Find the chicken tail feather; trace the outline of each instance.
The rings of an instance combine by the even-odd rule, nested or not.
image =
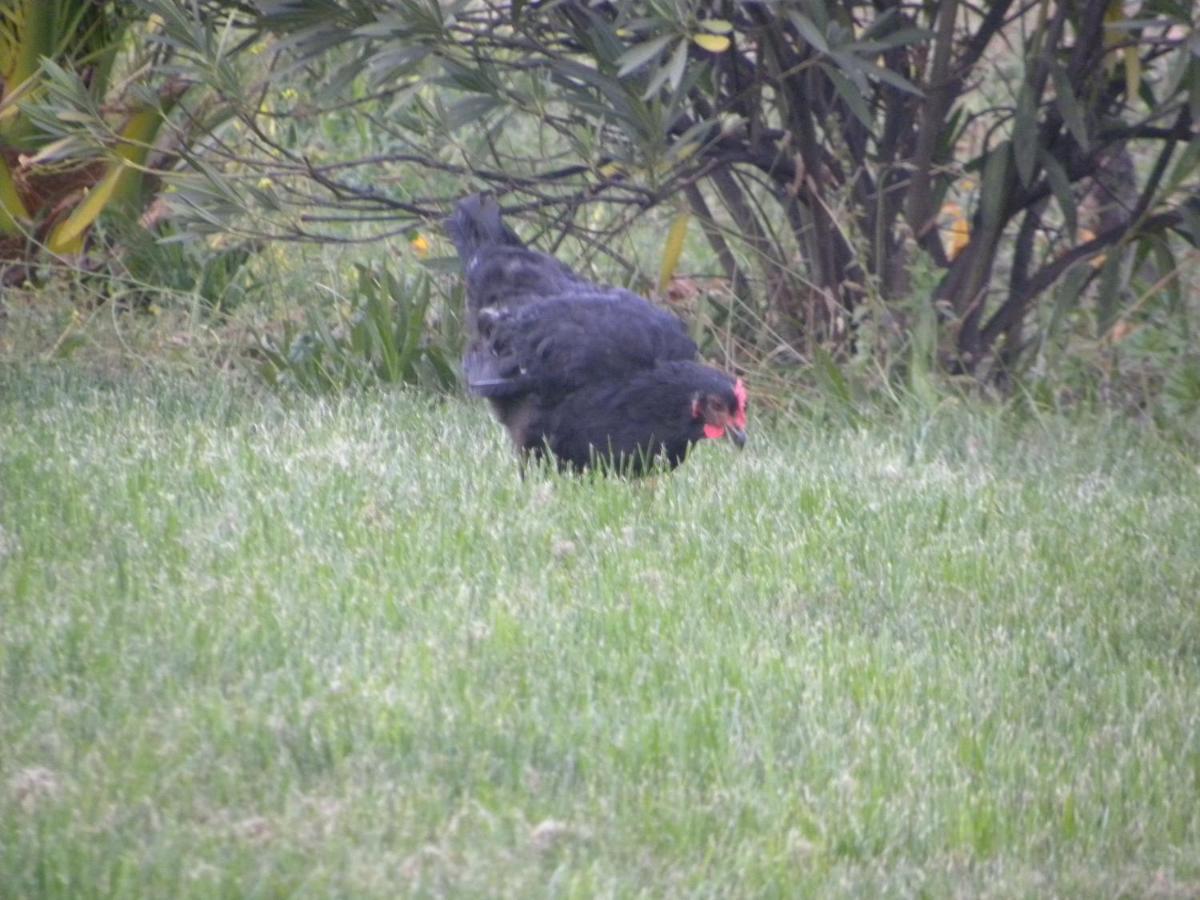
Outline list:
[[[479,250],[497,245],[520,247],[524,246],[516,233],[503,222],[500,207],[495,198],[489,195],[478,194],[463,198],[446,224],[447,230],[464,264],[468,266]]]

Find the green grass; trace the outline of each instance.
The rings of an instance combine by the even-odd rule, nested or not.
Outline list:
[[[0,897],[558,896],[1197,895],[1200,881],[1200,471],[1188,451],[1117,422],[1014,421],[1012,414],[949,407],[933,415],[898,414],[857,427],[754,423],[747,452],[704,445],[681,471],[648,484],[519,476],[483,408],[396,392],[329,401],[272,399],[223,382],[118,376],[99,386],[63,369],[0,372]]]

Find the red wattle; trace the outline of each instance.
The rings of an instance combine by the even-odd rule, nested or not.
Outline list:
[[[706,438],[713,439],[718,439],[724,436],[725,431],[723,426],[705,423],[704,428],[704,434]]]

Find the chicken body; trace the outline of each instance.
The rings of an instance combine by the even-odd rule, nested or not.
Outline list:
[[[562,466],[578,470],[596,465],[638,475],[659,461],[675,468],[698,440],[729,435],[740,447],[745,440],[746,394],[741,381],[698,361],[697,347],[678,318],[628,290],[591,283],[551,256],[527,248],[502,220],[498,204],[490,197],[471,196],[461,201],[447,225],[464,265],[469,342],[462,362],[470,392],[488,399],[522,455],[539,457],[549,452]]]

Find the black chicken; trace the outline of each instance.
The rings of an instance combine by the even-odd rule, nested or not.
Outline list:
[[[697,348],[679,319],[628,290],[590,283],[550,256],[527,248],[502,220],[498,204],[492,197],[472,196],[461,201],[447,225],[465,269],[469,342],[462,364],[471,393],[488,398],[521,455],[541,456],[548,449],[560,465],[578,470],[594,464],[640,475],[659,458],[672,468],[682,462],[692,445],[704,438],[729,437],[740,449],[745,441],[747,395],[742,381],[697,361]]]

